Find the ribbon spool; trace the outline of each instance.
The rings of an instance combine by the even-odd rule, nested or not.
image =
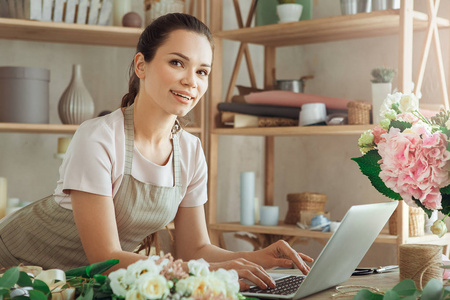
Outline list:
[[[442,282],[443,275],[442,262],[442,253],[443,247],[439,245],[405,244],[399,246],[399,258],[400,280],[408,279],[412,279],[421,290],[431,278],[436,278]]]

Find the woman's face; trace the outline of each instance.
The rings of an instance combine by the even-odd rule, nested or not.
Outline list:
[[[140,92],[147,98],[169,115],[184,116],[197,104],[208,88],[208,78],[211,70],[212,56],[212,51],[211,46],[208,40],[205,36],[191,31],[181,30],[177,30],[170,33],[165,42],[158,48],[152,61],[143,63],[144,69],[144,78],[138,75],[141,79],[141,87]]]

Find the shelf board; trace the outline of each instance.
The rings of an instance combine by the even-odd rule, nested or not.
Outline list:
[[[233,30],[222,31],[214,34],[216,37],[248,43],[275,47],[300,45],[353,39],[398,34],[400,27],[400,9],[391,9],[366,13],[362,13],[350,15],[345,15],[287,23],[266,25]],[[413,15],[414,21],[414,30],[426,30],[428,23],[428,16],[423,13],[414,11]],[[450,27],[450,21],[442,18],[437,18],[437,22],[440,28],[446,28]]]
[[[281,223],[279,226],[260,226],[262,225],[244,226],[237,222],[228,222],[226,223],[222,223],[210,224],[209,227],[212,230],[223,232],[244,232],[264,234],[268,234],[290,236],[294,236],[310,238],[323,239],[329,239],[333,233],[328,232],[324,232],[300,229],[297,225],[290,225]],[[397,236],[388,234],[383,232],[383,233],[379,235],[375,241],[375,243],[392,244],[397,244]]]
[[[280,226],[264,226],[258,225],[248,226],[242,225],[237,222],[229,222],[225,223],[209,224],[209,229],[221,232],[244,232],[264,234],[268,234],[290,236],[294,236],[321,239],[329,239],[333,233],[300,229],[298,226],[285,224],[280,222]],[[450,233],[447,233],[441,238],[433,234],[426,234],[422,236],[414,237],[408,237],[405,243],[412,244],[434,244],[446,246],[450,243]],[[387,230],[383,230],[378,236],[375,241],[375,243],[390,244],[398,244],[398,239],[396,235],[390,235]]]
[[[52,124],[38,124],[16,123],[0,123],[0,133],[31,133],[54,134],[73,134],[77,129],[79,125],[74,125]],[[201,128],[195,127],[184,127],[185,130],[190,133],[200,133],[202,132]]]
[[[25,40],[64,43],[98,45],[126,47],[136,47],[142,28],[136,28],[109,26],[74,24],[59,23],[6,18],[0,18],[0,38],[4,39]]]
[[[258,136],[277,136],[320,135],[359,135],[365,131],[374,128],[373,123],[368,125],[344,125],[322,126],[305,126],[283,127],[269,127],[247,128],[218,128],[211,130],[211,134],[226,135],[235,135]]]
[[[79,126],[77,125],[50,124],[38,124],[16,123],[0,123],[0,132],[17,133],[37,133],[60,134],[73,134]]]

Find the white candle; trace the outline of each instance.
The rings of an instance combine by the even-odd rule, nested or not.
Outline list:
[[[241,172],[240,177],[240,224],[248,226],[255,224],[255,172]]]
[[[3,177],[0,177],[0,218],[2,218],[6,215],[7,199],[7,179]]]

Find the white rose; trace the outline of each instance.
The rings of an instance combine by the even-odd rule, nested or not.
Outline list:
[[[196,277],[188,277],[183,279],[182,279],[177,282],[176,281],[175,289],[176,291],[181,293],[184,295],[188,295],[192,294],[193,289],[194,291]]]
[[[399,102],[399,110],[403,113],[411,112],[416,111],[418,110],[419,106],[418,100],[416,96],[415,95],[411,93],[412,94],[406,94],[402,96]]]
[[[138,278],[136,282],[136,286],[140,294],[146,299],[160,299],[170,294],[168,283],[165,277],[161,275],[155,275],[150,273],[146,273]]]
[[[144,274],[151,273],[149,274],[155,275],[160,274],[161,270],[162,270],[162,266],[156,264],[154,260],[150,259],[146,259],[144,260],[140,260],[128,266],[126,276],[126,283],[130,285],[134,284],[139,277]]]
[[[193,274],[195,276],[205,276],[205,277],[209,275],[209,264],[203,259],[200,259],[196,260],[192,260],[188,262],[188,264],[189,272]]]
[[[392,106],[394,103],[398,103],[400,101],[402,94],[397,92],[397,93],[392,94],[388,94],[380,108],[380,116],[381,118],[385,118],[385,114],[389,111],[392,110]]]
[[[438,235],[439,239],[440,238],[447,232],[447,228],[446,223],[442,220],[436,220],[431,227],[431,229],[432,233]]]
[[[145,298],[141,295],[137,289],[132,289],[128,291],[125,298],[127,300],[145,300]]]
[[[227,297],[231,297],[233,298],[237,297],[237,295],[239,291],[240,286],[239,285],[239,277],[236,271],[232,270],[218,269],[218,270],[212,273],[215,281],[217,280],[217,281],[221,282],[224,289],[222,290]],[[214,283],[213,286],[215,287]]]
[[[114,294],[120,297],[125,297],[127,293],[128,287],[128,286],[125,282],[126,269],[120,269],[110,273],[108,277],[109,277],[111,281],[110,285],[112,290]]]

